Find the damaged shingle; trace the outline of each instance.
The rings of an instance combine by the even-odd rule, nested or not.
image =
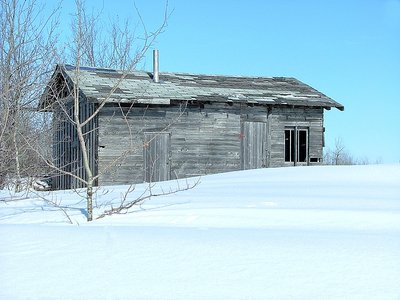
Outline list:
[[[317,106],[327,108],[335,107],[341,110],[345,109],[342,105],[320,92],[292,77],[254,77],[207,75],[176,73],[159,73],[159,83],[153,82],[151,73],[140,71],[126,73],[117,70],[81,67],[77,73],[75,67],[68,65],[61,65],[57,68],[69,82],[76,82],[75,75],[79,74],[79,87],[88,99],[107,99],[108,95],[114,86],[118,85],[112,95],[110,102],[121,100],[128,101],[140,100],[141,104],[146,99],[151,99],[151,104],[157,104],[157,99],[164,104],[171,100],[180,101],[185,100],[221,102],[238,102],[271,105],[271,104],[301,106]]]

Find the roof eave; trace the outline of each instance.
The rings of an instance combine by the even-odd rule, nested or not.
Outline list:
[[[63,74],[61,65],[57,64],[55,69],[46,86],[43,92],[40,97],[37,109],[40,112],[44,112],[51,111],[51,103],[49,102],[53,102],[47,97],[50,95],[50,91],[51,87],[54,83],[58,74]]]

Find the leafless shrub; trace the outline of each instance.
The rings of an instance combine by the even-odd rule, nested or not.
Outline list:
[[[39,132],[41,119],[34,113],[39,96],[48,77],[48,72],[55,60],[56,56],[55,46],[58,38],[56,31],[58,25],[56,16],[59,11],[59,6],[52,11],[48,16],[44,16],[36,0],[0,0],[0,7],[0,135],[0,188],[4,187],[6,177],[12,177],[15,182],[15,190],[20,192],[23,188],[20,182],[22,178],[38,171],[42,165],[34,152],[29,150],[28,143],[32,145],[40,141],[37,135],[44,136],[45,132]]]
[[[361,158],[355,158],[346,148],[342,139],[340,138],[335,139],[335,144],[333,149],[327,149],[324,155],[324,164],[329,165],[367,165],[371,163],[367,157]],[[377,159],[374,163],[377,164],[381,163],[381,159]]]

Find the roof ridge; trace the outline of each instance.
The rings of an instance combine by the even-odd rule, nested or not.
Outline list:
[[[174,72],[169,71],[163,72],[161,70],[160,75],[172,75],[195,76],[201,76],[216,77],[237,78],[260,79],[297,79],[292,76],[270,76],[248,75],[241,75],[235,74],[231,75],[223,74],[199,73],[187,72],[180,71]],[[113,68],[101,67],[84,66],[80,66],[79,69],[84,71],[88,71],[93,70],[93,71],[116,72],[121,73],[126,72],[126,70]],[[133,69],[127,72],[129,73],[141,73],[152,74],[152,72],[147,70],[141,70]],[[77,65],[65,64],[59,64],[59,66],[63,66],[69,71],[75,69]]]

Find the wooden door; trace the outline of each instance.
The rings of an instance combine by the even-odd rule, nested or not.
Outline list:
[[[169,180],[170,178],[170,133],[162,132],[148,132],[144,134],[144,180],[147,182],[153,182]]]
[[[242,123],[242,130],[241,137],[242,141],[241,152],[241,165],[243,170],[249,169],[253,169],[267,167],[267,123],[261,122],[251,122],[247,121]]]

